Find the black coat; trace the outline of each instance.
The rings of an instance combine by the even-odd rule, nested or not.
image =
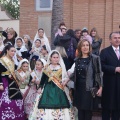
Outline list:
[[[77,43],[76,39],[66,34],[62,36],[58,35],[56,37],[54,41],[54,45],[56,46],[60,46],[64,47],[66,52],[68,56],[68,60],[69,64],[68,62],[69,65],[67,69],[70,69],[74,62],[74,58],[70,58],[68,54],[68,48],[70,47],[71,43],[71,41],[74,49],[74,55],[75,57],[75,52],[77,47]]]
[[[68,35],[64,35],[64,36],[57,35],[54,41],[54,45],[57,46],[61,46],[65,48],[66,51],[70,45],[71,41],[71,39],[74,39],[72,40],[74,49],[78,48],[77,47],[77,42],[75,38],[72,38]]]
[[[96,87],[94,86],[99,87],[103,86],[102,73],[101,68],[100,57],[93,54],[91,54],[89,58],[89,62],[87,66],[86,65],[86,70],[85,87],[82,81],[80,85],[78,81],[82,78],[80,78],[78,77],[80,73],[77,72],[76,68],[80,67],[80,64],[78,64],[80,60],[81,59],[77,58],[75,60],[75,67],[74,74],[71,76],[74,81],[74,98],[73,103],[76,107],[81,109],[80,107],[81,105],[83,106],[87,106],[84,108],[82,108],[83,109],[92,109],[90,110],[97,109],[98,107],[98,101],[99,103],[98,99],[100,98],[96,97],[96,99],[93,99],[91,92],[91,88]],[[82,97],[83,104],[78,101],[82,99],[79,98]],[[88,107],[88,105],[89,107],[91,103],[91,108]],[[79,69],[78,69],[79,71],[81,70]],[[80,94],[82,95],[79,95]]]
[[[90,60],[86,70],[86,90],[89,91],[90,91],[93,86],[94,88],[94,85],[92,84],[97,83],[99,87],[102,86],[103,86],[102,72],[101,69],[100,57],[96,55],[92,54],[90,56]],[[74,87],[76,90],[76,79],[77,81],[76,75],[77,77],[76,72],[76,68],[74,71]],[[77,57],[75,60],[75,65],[76,63],[76,62],[78,59]]]
[[[120,73],[115,73],[115,69],[116,67],[120,67],[120,60],[118,60],[118,59],[112,47],[113,46],[110,46],[102,50],[100,55],[102,68],[103,74],[103,88],[102,101],[102,105],[103,109],[112,110],[117,110],[119,109],[120,111]]]

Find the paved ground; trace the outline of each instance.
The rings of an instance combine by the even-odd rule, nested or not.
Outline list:
[[[102,120],[102,118],[98,116],[93,116],[92,120]]]
[[[101,116],[101,112],[100,111],[98,112],[93,113],[93,115],[92,120],[102,120]]]

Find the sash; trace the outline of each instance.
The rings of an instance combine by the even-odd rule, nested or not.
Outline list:
[[[14,67],[14,62],[9,59],[9,58],[5,56],[4,55],[1,59],[2,62],[5,67],[7,67],[8,70],[12,76],[14,80],[17,84],[19,87],[19,84],[14,73],[15,68]]]
[[[46,67],[48,68],[43,71],[49,78],[48,82],[52,81],[62,90],[64,90],[64,86],[60,84],[62,83],[59,82],[61,82],[61,78],[59,78],[63,76],[61,76],[62,74],[62,69],[61,67],[58,71],[57,70],[55,74],[49,67]]]

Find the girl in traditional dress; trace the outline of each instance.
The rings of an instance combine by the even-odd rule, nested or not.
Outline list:
[[[47,64],[44,69],[39,88],[38,93],[42,93],[42,95],[39,101],[36,102],[36,105],[38,102],[37,108],[38,110],[33,111],[29,117],[29,120],[41,120],[39,119],[48,120],[59,120],[57,119],[65,120],[69,120],[74,119],[74,118],[71,113],[69,100],[68,99],[65,90],[65,85],[68,78],[66,71],[65,66],[61,57],[61,56],[58,51],[54,50],[49,54],[49,55],[48,59]],[[36,113],[36,114],[33,113],[37,112]],[[35,116],[32,115],[34,114]],[[43,90],[43,94],[42,92]]]
[[[21,60],[25,58],[27,59],[28,57],[28,52],[26,46],[25,48],[25,43],[23,39],[21,37],[17,37],[19,38],[16,38],[15,43],[16,53],[18,60]]]
[[[44,45],[45,45],[48,51],[48,54],[51,50],[51,49],[48,38],[46,36],[45,31],[41,28],[39,28],[35,36],[34,41],[38,38],[40,38],[42,47]]]
[[[29,61],[26,59],[22,59],[19,63],[17,70],[15,72],[17,78],[19,83],[19,87],[23,96],[25,102],[25,99],[30,89],[30,84],[29,86],[30,81],[33,81],[34,83],[34,78],[33,80],[30,74],[31,72],[29,64]],[[26,115],[27,113],[26,111],[27,107],[25,103],[24,101],[24,108]]]
[[[19,87],[23,96],[24,100],[28,92],[29,88],[29,83],[32,77],[30,75],[30,70],[29,63],[27,59],[22,59],[20,62],[18,67],[16,71],[15,70],[15,74],[17,78],[19,83]]]
[[[3,50],[4,46],[2,36],[0,36],[0,55]]]
[[[25,111],[28,116],[29,116],[30,113],[33,107],[33,104],[35,100],[37,94],[37,90],[39,86],[41,80],[42,72],[43,69],[45,64],[46,64],[46,61],[43,59],[39,59],[36,61],[35,68],[31,73],[31,75],[34,80],[35,81],[31,81],[30,84],[30,88],[28,93],[26,97],[24,102],[25,106]]]
[[[30,57],[30,66],[32,70],[35,68],[35,63],[38,58],[39,58],[41,49],[41,41],[38,37],[33,43],[32,48],[29,53],[31,54]]]
[[[15,53],[15,48],[11,44],[7,44],[9,45],[6,45],[2,53],[1,54],[2,57],[0,59],[0,120],[25,120],[24,111],[23,102],[23,98],[19,88],[19,85],[17,81],[14,73],[15,69],[15,67],[13,59],[12,59]]]
[[[40,57],[41,58],[42,58],[47,61],[48,57],[48,51],[45,45],[43,45],[41,50]]]

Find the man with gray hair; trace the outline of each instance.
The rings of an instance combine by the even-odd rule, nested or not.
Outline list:
[[[102,116],[102,120],[110,120],[111,117],[111,120],[119,120],[120,118],[120,33],[118,32],[112,32],[109,37],[109,38],[111,45],[108,47],[102,50],[100,55],[101,59],[101,62],[103,74],[103,85],[102,102],[102,109],[103,107]]]

